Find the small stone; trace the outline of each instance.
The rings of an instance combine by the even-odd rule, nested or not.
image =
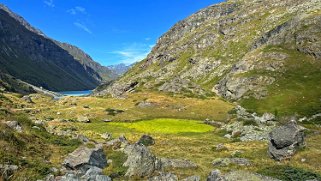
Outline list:
[[[188,177],[182,180],[183,181],[200,181],[200,179],[201,181],[200,176],[192,176]]]
[[[21,99],[25,101],[26,102],[32,104],[30,103],[34,103],[29,95],[26,95],[21,98]]]
[[[225,180],[223,176],[219,170],[215,170],[211,171],[207,178],[207,181],[223,181]]]
[[[106,119],[102,121],[108,123],[111,122],[112,122],[112,120]]]
[[[242,158],[218,158],[213,161],[213,165],[216,166],[222,167],[229,166],[231,164],[235,164],[241,166],[247,166],[251,165],[250,161],[248,159]]]
[[[35,120],[34,123],[35,125],[44,126],[45,124],[45,122],[41,120]]]
[[[149,181],[178,181],[178,177],[174,174],[170,173],[162,173],[158,176],[156,176],[149,179]]]
[[[61,115],[61,112],[58,112],[55,114],[60,115]]]
[[[78,122],[85,123],[90,123],[91,122],[89,118],[85,116],[78,116],[77,119]]]
[[[51,169],[50,167],[50,172],[54,173],[58,173],[59,170],[57,168],[53,167]]]
[[[224,135],[225,138],[231,139],[232,136],[229,134]]]
[[[18,122],[16,121],[7,121],[6,124],[7,126],[17,131],[18,132],[22,132],[22,128]]]
[[[46,176],[45,181],[55,181],[55,178],[53,174],[50,174]]]
[[[110,133],[103,133],[102,135],[101,133],[101,138],[105,139],[106,140],[110,140],[112,136],[112,134]]]
[[[103,175],[98,175],[95,177],[95,181],[112,181],[112,180],[109,176]]]
[[[228,150],[228,148],[223,144],[221,143],[215,146],[215,150],[219,152]]]
[[[9,180],[12,175],[18,170],[18,166],[16,165],[6,165],[0,164],[0,171],[1,175],[5,180]]]
[[[38,127],[38,126],[33,126],[32,129],[42,130]]]

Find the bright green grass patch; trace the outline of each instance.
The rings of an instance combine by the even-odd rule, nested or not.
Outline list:
[[[119,123],[113,122],[115,123],[110,123],[111,125],[133,129],[139,132],[150,133],[160,133],[167,134],[188,133],[203,133],[208,132],[213,130],[213,127],[208,125],[204,124],[200,121],[181,119],[156,119],[152,120],[147,120],[130,123]]]

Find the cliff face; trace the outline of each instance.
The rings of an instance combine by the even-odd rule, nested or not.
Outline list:
[[[196,96],[204,96],[217,95],[227,99],[237,101],[251,108],[256,108],[262,104],[262,110],[266,109],[263,104],[269,103],[271,107],[280,99],[280,104],[287,104],[294,99],[298,104],[303,101],[302,97],[315,103],[314,108],[320,108],[321,86],[321,43],[321,2],[317,0],[272,0],[268,1],[252,0],[230,0],[201,10],[175,25],[159,39],[157,44],[147,58],[136,65],[118,81],[96,94],[101,95],[110,94],[117,97],[129,91],[140,90],[152,90]],[[301,109],[310,109],[306,107]]]
[[[69,90],[78,90],[93,89],[102,82],[109,79],[109,69],[100,65],[92,60],[88,55],[76,47],[58,42],[47,37],[40,31],[34,28],[21,17],[12,12],[6,7],[1,4],[0,9],[0,71],[4,72],[33,85],[56,91]]]

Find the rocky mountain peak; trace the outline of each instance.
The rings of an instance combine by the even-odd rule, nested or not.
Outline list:
[[[319,84],[321,79],[320,67],[320,61],[321,51],[319,44],[321,40],[320,36],[321,2],[317,0],[286,0],[282,1],[276,0],[267,1],[257,0],[229,0],[229,1],[207,7],[199,11],[174,25],[170,30],[160,37],[157,43],[147,58],[138,63],[120,79],[97,94],[110,94],[118,97],[128,92],[132,92],[136,90],[153,90],[191,96],[206,96],[217,95],[230,100],[255,103],[259,100],[262,105],[264,101],[276,102],[278,91],[284,91],[300,100],[303,96],[295,93],[293,85],[303,84],[304,89],[308,89],[309,85]],[[314,101],[320,105],[317,97],[321,97],[320,93],[310,93],[314,90],[301,90]],[[299,74],[306,77],[312,77],[309,83],[298,78]]]

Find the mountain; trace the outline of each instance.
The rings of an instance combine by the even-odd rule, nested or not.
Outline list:
[[[316,0],[271,0],[267,1],[253,0],[230,0],[222,3],[205,8],[176,24],[166,33],[161,37],[147,58],[138,63],[117,81],[103,89],[99,88],[96,95],[105,95],[109,94],[115,97],[122,96],[128,92],[137,91],[158,91],[189,96],[208,97],[216,95],[228,100],[237,102],[248,109],[261,113],[268,111],[278,114],[290,114],[311,115],[321,110],[321,6],[321,2]]]
[[[108,66],[109,69],[113,72],[116,77],[123,75],[125,73],[130,69],[131,65],[127,65],[122,63],[114,65],[112,65]]]
[[[61,43],[50,38],[45,35],[39,30],[33,27],[21,17],[11,11],[3,5],[0,5],[0,71],[15,77],[36,86],[55,91],[80,90],[84,90],[93,89],[102,82],[110,80],[109,74],[112,72],[106,67],[104,67],[92,60],[89,55],[88,55],[78,48],[74,46],[65,43]]]
[[[103,66],[96,62],[87,54],[83,51],[77,47],[73,45],[71,45],[67,43],[63,43],[56,41],[55,41],[57,45],[58,45],[65,50],[71,54],[80,64],[84,66],[91,75],[101,82],[107,82],[117,77],[117,76],[114,75],[114,71],[111,68]],[[91,70],[92,68],[92,72],[90,72]],[[98,72],[98,76],[97,74]]]

